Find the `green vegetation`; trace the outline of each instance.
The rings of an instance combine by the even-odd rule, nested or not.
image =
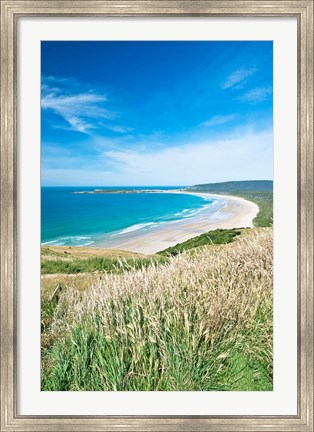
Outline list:
[[[189,187],[188,190],[197,192],[201,190],[202,192],[215,193],[226,193],[232,194],[246,192],[265,192],[272,193],[273,189],[273,181],[265,180],[257,180],[255,181],[233,181],[227,182],[215,183],[196,185]]]
[[[43,333],[47,332],[50,326],[54,316],[55,311],[57,304],[56,302],[50,301],[47,298],[46,301],[42,302],[41,305],[41,332]]]
[[[259,206],[259,211],[257,215],[253,220],[254,226],[259,227],[269,227],[273,225],[273,194],[266,192],[244,192],[237,194],[233,194],[244,198],[255,203]]]
[[[259,206],[259,211],[253,222],[256,227],[269,227],[273,225],[273,181],[235,181],[233,182],[215,183],[209,184],[197,185],[187,188],[188,191],[195,192],[213,193],[239,196],[255,203]]]
[[[157,256],[155,257],[123,258],[91,257],[84,259],[62,260],[63,259],[49,260],[42,260],[41,269],[43,275],[48,274],[62,273],[69,274],[102,271],[113,273],[121,273],[125,271],[138,270],[149,266],[153,264],[158,265],[166,262],[166,257]]]
[[[166,256],[174,256],[185,251],[190,249],[207,245],[226,244],[232,242],[236,236],[240,235],[242,231],[235,229],[216,229],[190,239],[184,242],[178,244],[172,247],[170,247],[158,253],[158,254]]]
[[[177,391],[240,390],[272,390],[272,231],[268,229],[248,230],[246,235],[223,247],[199,247],[193,254],[183,253],[171,258],[162,266],[151,264],[145,268],[119,273],[104,273],[100,283],[96,283],[83,291],[71,288],[62,291],[59,302],[56,306],[48,306],[48,299],[43,299],[44,323],[42,330],[42,390],[63,391],[88,390],[92,391],[117,390]]]
[[[45,391],[190,391],[272,390],[272,230],[268,228],[253,229],[216,229],[161,251],[158,255],[147,256],[116,250],[64,247],[42,247],[42,379],[41,388]],[[272,182],[230,182],[222,184],[192,186],[191,191],[237,195],[256,203],[260,210],[254,221],[256,227],[272,226]],[[50,302],[50,297],[57,284],[63,285],[58,299]]]

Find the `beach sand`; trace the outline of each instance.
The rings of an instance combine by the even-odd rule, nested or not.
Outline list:
[[[118,249],[147,254],[152,254],[185,241],[208,231],[220,228],[225,229],[253,227],[253,221],[259,210],[257,205],[240,197],[202,193],[192,193],[195,195],[210,198],[224,199],[225,205],[220,211],[218,218],[210,212],[204,213],[199,217],[177,221],[167,224],[149,232],[134,232],[123,238],[118,238],[102,245],[101,242],[97,242],[97,247],[102,247]],[[177,191],[168,191],[164,193],[189,193],[191,192]]]

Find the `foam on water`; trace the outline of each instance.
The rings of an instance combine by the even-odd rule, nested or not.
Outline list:
[[[159,224],[157,223],[149,222],[151,223],[136,224],[124,229],[121,231],[115,234],[110,235],[113,237],[128,233],[136,231],[146,229]]]
[[[55,240],[50,241],[46,242],[43,242],[42,245],[47,246],[51,245],[52,246],[79,246],[83,247],[84,246],[88,246],[94,243],[94,242],[95,241],[91,240],[91,237],[79,236],[65,236],[67,237],[62,237]]]
[[[224,220],[229,218],[229,214],[220,212],[227,205],[226,201],[218,200],[212,200],[208,197],[204,197],[204,200],[211,202],[197,209],[185,209],[179,212],[175,213],[169,217],[169,215],[161,218],[162,220],[158,222],[152,222],[140,224],[136,224],[131,226],[109,236],[111,238],[130,234],[137,231],[140,232],[144,232],[157,229],[161,227],[180,222],[181,221],[192,220],[190,221],[196,220],[201,216],[205,217],[209,217],[213,221]]]
[[[76,193],[84,189],[88,191],[104,189],[99,187],[82,188],[76,187],[52,188],[42,188],[42,244],[48,246],[66,246],[88,246],[98,242],[100,237],[104,240],[104,244],[117,236],[130,238],[133,234],[137,235],[142,232],[158,230],[162,226],[199,218],[223,219],[228,216],[220,211],[226,204],[225,200],[218,199],[207,196],[187,194],[165,193],[170,188],[164,188],[164,193],[110,194]]]

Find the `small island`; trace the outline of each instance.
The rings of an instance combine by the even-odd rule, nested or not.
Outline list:
[[[136,194],[155,193],[165,193],[165,190],[157,189],[147,189],[143,190],[133,189],[93,189],[95,190],[87,191],[75,191],[71,193],[76,194]],[[174,189],[177,191],[181,191],[184,189]]]

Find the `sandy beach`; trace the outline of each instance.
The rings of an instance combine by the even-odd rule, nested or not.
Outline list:
[[[111,248],[147,254],[152,254],[184,241],[208,231],[220,228],[226,229],[237,228],[253,227],[253,221],[259,210],[258,206],[254,203],[239,197],[225,195],[221,195],[202,193],[194,193],[192,194],[206,198],[220,199],[224,201],[224,205],[217,214],[211,212],[205,213],[198,217],[173,222],[159,227],[148,232],[133,232],[129,233],[123,237],[110,240],[110,244],[99,241],[92,246]],[[192,193],[183,191],[165,191],[165,193]]]

